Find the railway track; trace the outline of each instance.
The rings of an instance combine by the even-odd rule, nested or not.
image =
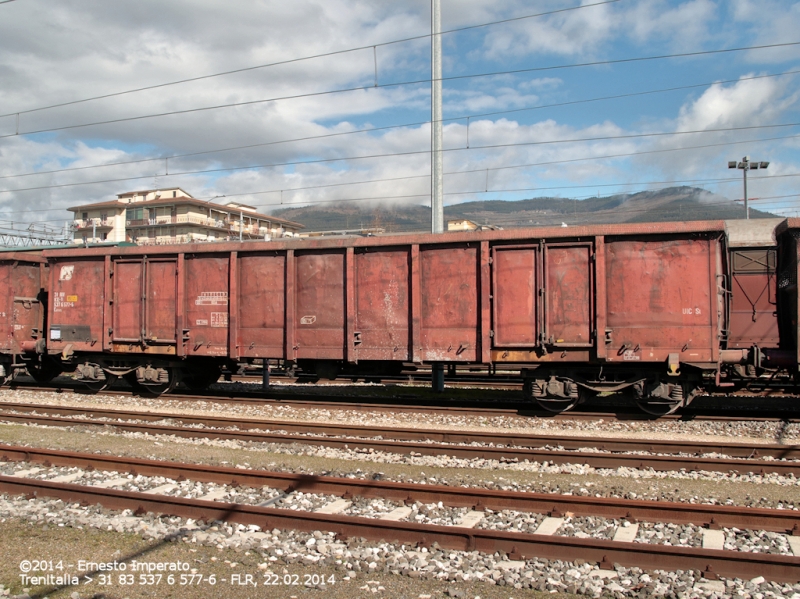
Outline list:
[[[648,569],[701,569],[707,576],[752,577],[759,575],[775,581],[800,581],[800,557],[793,556],[567,537],[550,534],[533,534],[478,528],[468,525],[446,526],[342,515],[338,513],[309,512],[161,495],[154,491],[144,493],[28,478],[29,470],[13,476],[0,476],[0,492],[58,498],[68,502],[88,502],[116,510],[130,509],[139,514],[152,512],[211,522],[220,521],[309,532],[319,530],[334,532],[342,536],[391,541],[465,551],[504,552],[512,559],[539,557],[572,561],[579,558],[611,568],[614,563]],[[325,493],[346,499],[356,497],[381,497],[403,504],[413,502],[441,502],[474,510],[514,510],[546,513],[552,518],[566,513],[638,521],[689,522],[714,528],[727,527],[768,530],[789,534],[799,533],[800,515],[797,511],[583,497],[448,487],[257,471],[0,445],[0,461],[41,464],[46,467],[67,466],[142,475],[259,487],[268,486],[282,490],[284,495],[299,492]]]
[[[597,468],[632,468],[665,471],[685,469],[689,470],[746,473],[771,473],[800,476],[800,446],[792,445],[715,442],[646,441],[626,439],[436,430],[274,421],[174,414],[29,404],[1,403],[0,420],[62,427],[79,426],[103,427],[110,426],[122,431],[193,438],[224,439],[262,443],[298,444],[346,449],[417,455],[447,455],[461,458],[546,462],[553,464],[581,464]],[[182,422],[183,426],[142,423],[165,420]]]
[[[689,408],[680,413],[656,417],[628,407],[608,406],[594,406],[593,411],[576,410],[558,414],[543,411],[529,404],[509,400],[484,402],[441,399],[436,400],[422,399],[409,394],[402,394],[389,397],[363,397],[317,394],[310,400],[307,394],[270,390],[269,397],[265,397],[261,391],[253,392],[232,389],[228,391],[214,391],[201,394],[169,393],[150,400],[168,402],[210,402],[237,405],[272,406],[289,406],[299,409],[409,413],[451,414],[488,417],[515,416],[545,418],[549,420],[567,420],[590,421],[609,418],[622,421],[680,421],[684,420],[733,422],[750,421],[781,421],[789,423],[800,422],[800,412],[787,410],[765,411],[740,409],[724,411],[716,410],[705,412]],[[71,393],[90,396],[96,394],[76,383],[61,383],[51,386],[14,381],[9,388],[13,389],[48,393]],[[129,397],[134,395],[133,391],[118,389],[102,390],[103,395]],[[406,399],[406,403],[391,403]]]

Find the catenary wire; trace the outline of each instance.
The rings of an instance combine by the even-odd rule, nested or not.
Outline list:
[[[672,136],[691,135],[800,126],[799,122],[794,123],[759,125],[671,132],[657,132],[611,136],[598,136],[579,138],[483,145],[466,148],[445,148],[442,152],[454,152],[527,146],[535,146],[596,141],[607,141]],[[173,177],[196,174],[203,174],[293,166],[382,158],[428,154],[430,150],[399,152],[361,156],[341,157],[266,164],[181,171],[155,175]],[[12,189],[0,189],[0,193],[9,193],[80,186],[151,178],[154,174],[90,181],[46,185]]]
[[[327,57],[391,45],[429,38],[432,34],[424,34],[405,38],[342,50],[335,51],[242,68],[169,82],[106,94],[45,106],[3,114],[0,114],[0,118],[20,114],[25,114],[97,100],[187,83],[234,74]],[[544,16],[619,2],[621,0],[605,0],[591,4],[586,4],[496,21],[442,31],[439,35],[454,33],[532,18]],[[9,2],[14,0],[4,0]]]
[[[600,197],[594,194],[585,196],[575,196],[571,198],[555,198],[551,196],[542,196],[528,199],[557,199],[570,202],[579,202],[594,198],[608,199],[620,195],[628,196],[647,192],[647,190],[636,192],[629,192]],[[616,206],[613,210],[626,213],[647,212],[663,212],[676,210],[675,206],[654,207],[643,209],[628,208]],[[750,198],[750,201],[791,198],[795,200],[784,200],[780,202],[769,202],[770,204],[779,205],[800,201],[800,194],[789,194],[778,196],[762,196],[758,198]],[[695,206],[691,208],[699,208],[707,206],[728,206],[732,208],[736,207],[736,202],[743,202],[742,198],[718,202],[701,202],[699,206]],[[493,218],[491,224],[504,225],[519,223],[518,219]],[[565,211],[561,212],[555,212],[547,216],[565,219],[577,213]],[[373,201],[377,199],[387,199],[383,197],[372,198],[371,197],[349,199],[348,202],[365,201]],[[395,199],[400,199],[416,197],[428,197],[428,194],[414,194],[416,195],[394,196]],[[315,200],[308,203],[333,203],[341,200],[324,199],[326,200]],[[65,219],[55,220],[39,221],[39,224],[60,223]],[[455,204],[447,207],[452,208],[459,205]],[[584,212],[580,213],[584,215],[588,213]],[[738,180],[729,182],[739,182]]]
[[[447,171],[443,174],[451,176],[455,175],[491,172],[502,170],[547,166],[594,160],[600,160],[679,151],[717,147],[729,147],[733,145],[762,143],[764,142],[799,138],[800,134],[796,135],[744,140],[711,144],[706,144],[623,153],[588,156],[577,158],[511,165],[451,171]],[[225,198],[287,192],[300,191],[357,185],[394,182],[403,180],[422,179],[430,179],[430,174],[424,174],[346,182],[266,190],[224,194]],[[200,197],[196,199],[207,200],[212,197]]]
[[[483,189],[471,191],[461,191],[447,192],[443,195],[455,196],[460,195],[474,195],[491,193],[495,194],[504,193],[514,193],[536,191],[551,191],[565,189],[578,189],[635,186],[669,185],[682,184],[725,184],[742,183],[738,176],[728,178],[698,178],[682,180],[673,180],[634,182],[573,185],[563,185],[544,187],[540,186],[527,188],[503,189]],[[298,207],[309,204],[340,202],[345,203],[349,202],[404,199],[415,197],[430,198],[430,192],[419,194],[411,194],[396,196],[374,196],[354,198],[329,198],[318,200],[309,200],[305,199],[296,203],[267,203],[259,204],[255,207]],[[800,173],[789,173],[780,175],[752,176],[752,180],[767,180],[800,177]],[[50,212],[59,208],[51,208],[23,211],[15,211],[4,214],[28,213],[33,212]]]
[[[83,166],[15,174],[0,175],[0,179],[4,179],[87,170],[91,169],[162,161],[246,149],[351,135],[426,125],[431,124],[429,120],[417,122],[318,135],[285,140],[244,145],[218,149],[156,157]],[[683,90],[722,84],[785,76],[800,73],[800,69],[781,73],[769,74],[666,88],[569,101],[522,108],[445,118],[443,122],[457,121],[529,111],[601,101],[611,100]]]
[[[743,140],[719,143],[677,147],[673,148],[591,156],[569,159],[472,169],[445,172],[446,175],[468,174],[490,172],[502,170],[571,163],[583,161],[611,159],[623,157],[698,149],[745,144],[752,144],[798,138],[800,134],[795,135]],[[237,193],[230,193],[205,197],[201,196],[194,199],[205,201],[220,197],[228,198],[300,191],[367,184],[393,182],[404,180],[421,179],[428,179],[430,174],[385,178],[288,188],[252,191]],[[8,214],[36,212],[49,212],[61,208],[50,208],[37,210],[17,211]]]
[[[395,87],[431,83],[431,78],[417,80],[375,85],[366,85],[340,89],[289,95],[277,97],[171,111],[78,124],[0,135],[0,139],[14,137],[25,136],[112,124],[194,113],[294,99],[316,97],[358,91],[368,91],[373,89]],[[706,55],[800,45],[800,41],[775,44],[663,55],[610,60],[523,69],[444,77],[438,80],[445,81],[542,71],[626,63]]]

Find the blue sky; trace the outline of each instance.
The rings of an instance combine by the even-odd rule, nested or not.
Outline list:
[[[200,199],[223,195],[268,211],[280,204],[356,199],[374,206],[429,202],[430,38],[430,0],[387,2],[348,0],[264,1],[232,4],[213,1],[110,3],[94,0],[17,0],[0,6],[0,111],[0,160],[0,220],[61,223],[68,218],[67,206],[106,200],[126,191],[178,185]],[[800,211],[797,189],[800,172],[798,93],[800,45],[753,47],[800,42],[800,3],[771,0],[584,0],[505,1],[442,0],[442,30],[471,29],[444,34],[444,114],[445,122],[445,202],[549,196],[580,198],[690,183],[734,200],[742,196],[741,173],[727,170],[726,162],[746,155],[771,162],[770,169],[751,175],[749,190],[755,206],[792,216]],[[32,112],[36,108],[282,61],[290,63]],[[133,120],[123,119],[242,102],[253,104]],[[628,62],[615,61],[690,53],[695,55]],[[121,122],[63,129],[108,120]],[[379,87],[374,87],[376,54]],[[360,87],[352,92],[318,94]]]

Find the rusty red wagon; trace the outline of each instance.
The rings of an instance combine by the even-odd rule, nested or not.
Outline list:
[[[225,364],[275,358],[302,367],[303,371],[331,378],[343,372],[395,372],[405,363],[430,364],[436,372],[448,364],[469,364],[518,370],[528,397],[554,412],[568,409],[597,392],[625,392],[649,412],[665,413],[687,404],[701,388],[740,385],[768,374],[793,384],[798,365],[797,282],[799,223],[793,219],[608,225],[456,233],[327,238],[265,242],[187,244],[174,246],[74,248],[42,251],[37,273],[49,273],[40,290],[47,302],[46,324],[33,344],[8,346],[5,353],[18,354],[42,375],[73,369],[88,386],[99,390],[120,376],[153,395],[169,390],[181,380],[193,388],[214,382]]]

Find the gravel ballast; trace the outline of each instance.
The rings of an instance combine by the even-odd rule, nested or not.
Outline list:
[[[65,503],[59,500],[37,499],[0,495],[0,531],[7,522],[27,522],[48,530],[53,527],[103,531],[138,537],[145,542],[174,544],[188,552],[186,573],[207,576],[209,560],[191,556],[200,547],[243,556],[236,561],[224,560],[232,571],[242,575],[250,573],[260,586],[277,575],[281,577],[293,566],[305,566],[304,572],[325,573],[324,582],[317,578],[299,586],[327,591],[338,585],[349,585],[349,590],[375,576],[422,581],[448,582],[453,593],[464,593],[461,583],[480,582],[486,589],[483,596],[514,597],[507,593],[493,594],[490,587],[506,587],[513,593],[532,591],[567,593],[593,597],[606,596],[632,597],[701,596],[754,596],[753,591],[762,593],[762,597],[800,597],[800,584],[790,585],[758,580],[732,579],[706,582],[696,571],[662,572],[644,572],[637,568],[616,568],[612,571],[600,570],[597,565],[581,562],[565,562],[536,559],[514,562],[505,556],[401,546],[385,543],[369,543],[353,539],[338,542],[333,534],[318,532],[311,534],[275,530],[263,531],[256,526],[232,525],[220,522],[204,524],[175,517],[133,516],[129,510],[119,513],[110,512],[99,507]],[[57,547],[34,559],[77,561],[78,555],[60,556]],[[3,581],[9,593],[23,590],[18,585]],[[130,596],[141,596],[142,586],[133,585]],[[118,549],[116,558],[122,561],[127,557]],[[446,591],[436,596],[449,596]],[[81,597],[94,595],[78,593]],[[136,559],[143,561],[140,552]]]
[[[203,589],[222,597],[381,597],[404,598],[457,597],[489,599],[554,596],[623,597],[800,597],[800,587],[757,580],[704,580],[699,572],[644,572],[633,567],[601,572],[596,564],[531,559],[518,564],[503,556],[338,539],[322,531],[312,535],[215,523],[201,524],[184,519],[108,511],[98,507],[0,495],[0,534],[12,544],[0,550],[0,564],[11,558],[11,566],[0,566],[0,579],[8,596],[25,592],[19,582],[19,560],[28,559],[24,531],[46,541],[37,549],[53,556],[67,547],[55,539],[69,538],[70,554],[90,551],[88,540],[108,537],[108,548],[151,547],[186,557],[200,573],[210,571],[250,573],[262,582],[268,577],[320,572],[334,576],[335,584],[275,588],[258,586],[258,594],[238,588]],[[406,455],[291,445],[154,436],[75,426],[65,429],[40,426],[0,425],[0,442],[59,449],[333,476],[594,496],[797,509],[800,505],[800,480],[791,476],[697,472],[657,472],[646,469],[597,469],[581,465],[461,459],[450,456]],[[487,418],[442,414],[413,415],[351,410],[300,409],[284,405],[257,406],[210,402],[168,402],[139,398],[0,391],[0,401],[35,402],[182,413],[404,427],[607,436],[749,441],[790,443],[798,437],[797,426],[771,422],[592,422],[497,416]],[[116,489],[140,491],[159,489],[169,495],[257,505],[279,496],[280,491],[266,487],[257,489],[67,468],[44,468],[30,476],[46,479],[75,475],[74,484],[97,484],[117,476],[128,480]],[[792,555],[786,536],[764,531],[723,529],[725,550]],[[702,545],[703,529],[696,526],[640,522],[634,542],[696,547]],[[610,539],[625,521],[566,515],[556,535]],[[539,514],[487,510],[478,528],[534,533],[546,516]],[[409,521],[450,526],[458,524],[467,509],[417,502],[410,505]],[[70,588],[38,595],[54,597],[91,597],[102,590],[114,597],[167,596],[135,584],[128,588]],[[356,497],[342,514],[377,519],[402,505],[382,499]],[[339,498],[314,493],[295,493],[275,502],[278,508],[314,511]],[[0,463],[3,475],[41,465]],[[197,597],[197,588],[169,588],[171,597]],[[46,588],[28,587],[31,597]]]

